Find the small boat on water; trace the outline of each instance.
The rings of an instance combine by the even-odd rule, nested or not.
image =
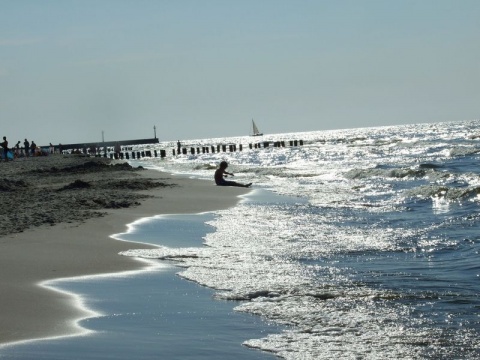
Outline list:
[[[260,132],[253,119],[252,120],[253,134],[250,136],[261,136],[264,134]]]

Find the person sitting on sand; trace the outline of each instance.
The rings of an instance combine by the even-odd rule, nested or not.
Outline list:
[[[243,184],[232,181],[228,181],[223,178],[227,176],[227,175],[234,176],[234,174],[232,173],[228,173],[226,170],[227,166],[228,168],[228,164],[226,161],[222,161],[220,164],[219,168],[215,171],[215,173],[214,177],[216,185],[221,186],[230,186],[245,187],[249,187],[253,184],[251,183],[247,184]]]

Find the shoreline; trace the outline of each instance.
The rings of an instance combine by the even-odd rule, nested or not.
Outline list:
[[[74,305],[71,295],[52,290],[42,285],[51,280],[82,276],[106,274],[145,269],[145,263],[136,259],[118,255],[119,252],[130,249],[133,243],[115,239],[111,236],[125,230],[128,224],[142,218],[164,214],[192,214],[213,211],[231,207],[240,201],[240,195],[248,193],[250,189],[223,187],[217,187],[210,181],[189,179],[152,170],[144,170],[133,173],[129,172],[115,173],[116,181],[120,177],[127,183],[140,179],[155,182],[161,182],[164,186],[138,190],[122,189],[117,191],[119,196],[129,192],[139,196],[131,206],[115,209],[101,209],[102,215],[96,214],[89,218],[33,227],[22,232],[11,233],[0,236],[0,290],[2,294],[0,301],[0,316],[3,325],[0,331],[0,346],[37,339],[68,336],[79,334],[78,319],[86,317],[85,310]],[[29,160],[29,167],[50,166],[57,161],[53,155],[49,160],[43,160],[35,164],[36,159]],[[55,200],[50,199],[43,210],[47,213],[64,210],[54,207]],[[95,171],[90,174],[81,174],[83,179],[97,178],[104,179],[105,175]],[[61,162],[69,165],[70,161],[84,163],[93,160],[88,158],[82,160],[62,158]],[[13,171],[10,178],[22,178],[22,173]],[[106,193],[103,188],[92,192],[97,195]],[[57,186],[64,186],[65,181],[56,180]],[[140,245],[145,248],[155,248],[146,244]],[[2,164],[2,170],[11,164]],[[72,180],[71,176],[65,179],[67,183]],[[71,195],[75,198],[82,190]],[[6,192],[0,192],[3,197]]]

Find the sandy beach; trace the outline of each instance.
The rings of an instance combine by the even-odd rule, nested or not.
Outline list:
[[[198,213],[231,207],[249,190],[244,188],[216,187],[213,182],[183,178],[151,170],[135,169],[126,163],[111,161],[104,158],[72,157],[54,156],[22,159],[12,162],[0,164],[0,195],[2,206],[0,210],[0,317],[1,321],[0,344],[30,339],[76,334],[79,330],[74,321],[85,315],[75,304],[71,296],[53,291],[38,285],[44,281],[59,278],[141,269],[144,263],[117,254],[131,248],[133,244],[111,239],[110,235],[124,231],[127,224],[143,217],[162,214]]]

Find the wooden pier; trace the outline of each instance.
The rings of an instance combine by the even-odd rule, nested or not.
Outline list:
[[[114,147],[117,143],[121,146],[141,145],[152,144],[158,144],[159,142],[158,138],[149,138],[147,139],[124,140],[116,141],[93,142],[87,143],[65,144],[55,145],[55,150],[61,149],[62,151],[69,150],[74,150],[76,149],[81,150],[94,148],[99,149],[99,148],[106,149],[104,148]]]

